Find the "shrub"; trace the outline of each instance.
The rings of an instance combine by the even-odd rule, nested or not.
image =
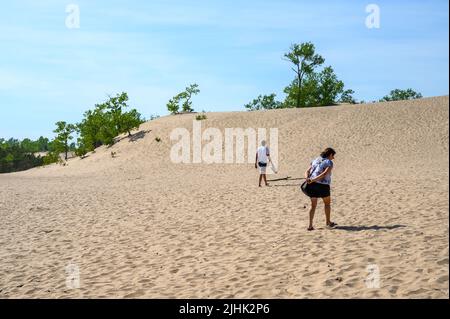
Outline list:
[[[277,95],[273,93],[269,95],[260,95],[255,99],[249,103],[245,105],[245,108],[249,110],[249,111],[265,109],[277,109],[282,107],[282,103],[278,101],[275,100],[276,96]]]
[[[197,121],[206,120],[207,118],[206,114],[200,114],[196,116],[196,119]]]
[[[389,95],[383,97],[383,98],[378,101],[382,102],[393,101],[406,100],[419,99],[423,97],[422,94],[417,92],[410,88],[405,90],[398,89],[392,90]]]
[[[43,158],[43,165],[49,165],[55,163],[61,162],[61,159],[58,153],[56,152],[50,152],[45,156]]]

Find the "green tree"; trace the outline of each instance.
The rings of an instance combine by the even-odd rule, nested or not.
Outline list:
[[[65,155],[65,160],[69,159],[68,158],[68,153],[70,149],[69,141],[73,139],[72,135],[75,130],[75,126],[71,124],[69,124],[63,121],[60,121],[56,123],[57,128],[54,131],[57,135],[54,140],[56,153],[64,153]]]
[[[183,112],[193,112],[194,110],[192,107],[192,102],[191,100],[193,95],[197,95],[200,91],[197,84],[192,84],[187,87],[185,91],[181,93],[181,99],[184,99],[184,102],[182,104],[182,108]]]
[[[110,97],[110,99],[104,103],[107,112],[110,116],[111,123],[114,129],[112,131],[108,131],[115,137],[123,133],[127,133],[131,136],[131,130],[138,127],[145,121],[142,118],[140,113],[135,109],[133,109],[128,112],[124,110],[129,107],[128,102],[129,98],[127,92],[123,92],[120,94],[118,94],[114,97]]]
[[[298,79],[294,79],[290,85],[283,90],[286,96],[283,106],[284,107],[288,108],[296,105],[298,97],[300,97],[300,105],[303,107],[311,107],[319,105],[319,83],[318,74],[314,73],[311,73],[303,80],[302,89],[303,90],[299,91],[298,84]]]
[[[269,95],[260,95],[255,99],[254,99],[249,103],[245,105],[245,108],[251,111],[265,109],[277,109],[282,107],[282,103],[278,101],[276,101],[276,94],[273,93]]]
[[[294,79],[290,85],[284,89],[286,96],[283,107],[292,107],[292,105],[299,105],[303,107],[326,106],[335,104],[343,98],[346,99],[352,98],[353,90],[344,90],[344,82],[338,79],[331,66],[327,66],[319,72],[312,71],[305,75],[302,81],[301,90],[298,84],[299,78]]]
[[[39,147],[38,143],[28,138],[26,138],[21,141],[21,146],[26,152],[33,153],[39,152]]]
[[[114,136],[116,136],[123,132],[124,132],[123,127],[123,118],[122,116],[125,108],[127,108],[128,97],[127,93],[123,92],[120,94],[118,94],[114,97],[110,97],[104,104],[106,111],[111,115],[112,125],[114,126],[115,132]]]
[[[43,159],[34,155],[37,146],[36,142],[31,140],[27,138],[22,141],[17,140],[12,138],[7,141],[3,137],[0,141],[0,173],[5,173],[19,171],[29,169],[43,164]]]
[[[296,89],[291,91],[295,96],[295,104],[294,104],[297,108],[302,107],[302,99],[303,81],[305,77],[313,73],[316,68],[324,63],[325,59],[321,56],[315,53],[315,46],[310,42],[299,44],[294,44],[290,47],[290,51],[284,55],[285,60],[290,62],[294,65],[292,69],[296,74]]]
[[[84,113],[84,117],[81,123],[77,123],[77,131],[80,136],[78,143],[83,145],[86,151],[92,151],[96,148],[113,140],[114,134],[111,121],[109,116],[105,112],[105,105],[95,105],[95,110],[89,110]]]
[[[131,136],[131,132],[133,129],[137,129],[144,121],[141,117],[141,115],[136,109],[132,109],[132,110],[123,114],[122,113],[121,124],[121,129],[128,133],[128,136]]]
[[[354,99],[353,94],[355,93],[353,90],[349,89],[343,92],[339,101],[342,103],[356,104],[358,102]]]
[[[38,146],[38,152],[45,152],[49,151],[49,139],[42,136],[36,141],[36,142]]]
[[[131,109],[128,113],[125,109],[129,107],[127,93],[123,92],[100,104],[96,104],[94,110],[89,110],[85,112],[83,120],[76,127],[79,134],[77,155],[84,156],[88,151],[93,151],[98,147],[102,145],[113,145],[117,136],[123,133],[127,133],[131,136],[131,131],[144,122],[144,120],[136,109]]]
[[[329,66],[325,68],[320,73],[318,77],[319,78],[318,83],[319,83],[318,90],[318,104],[321,106],[327,106],[335,104],[338,99],[338,96],[344,92],[344,83],[337,78],[332,67]]]
[[[179,113],[180,107],[180,102],[183,101],[182,104],[182,111],[185,112],[193,112],[194,110],[192,107],[192,103],[191,98],[192,100],[193,95],[197,95],[200,91],[197,84],[194,83],[186,87],[185,91],[182,92],[170,99],[166,106],[168,110],[171,114],[175,114]]]
[[[43,161],[43,165],[49,165],[57,162],[61,160],[60,159],[59,154],[55,151],[51,151],[53,152],[49,152],[45,157],[44,155]]]
[[[423,97],[422,94],[417,92],[410,88],[405,90],[399,89],[392,90],[389,95],[385,96],[381,99],[379,100],[380,102],[395,101],[406,100],[419,99]]]
[[[80,157],[83,158],[85,157],[88,152],[88,149],[84,143],[83,139],[79,138],[78,137],[77,145],[78,143],[78,147],[75,150],[75,155]]]
[[[172,114],[176,114],[179,113],[179,100],[176,98],[179,96],[176,96],[169,100],[169,102],[167,103],[167,107],[168,111]]]

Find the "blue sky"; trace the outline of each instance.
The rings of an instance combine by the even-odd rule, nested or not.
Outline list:
[[[425,96],[447,95],[449,83],[448,0],[414,1],[350,1],[249,0],[245,1],[187,0],[164,1],[156,0],[139,1],[97,0],[19,0],[15,1],[2,1],[0,12],[0,137],[35,138],[41,135],[51,137],[55,121],[78,122],[84,111],[105,100],[107,95],[125,91],[129,93],[131,106],[136,108],[145,116],[167,114],[165,103],[190,83],[198,83],[202,92],[194,100],[195,110],[218,111],[244,110],[243,105],[260,94],[277,93],[279,99],[284,99],[283,88],[295,77],[289,65],[282,57],[292,43],[313,42],[317,50],[345,84],[356,92],[355,97],[368,101],[380,98],[394,88],[414,88]],[[368,29],[364,23],[368,14],[365,9],[372,2],[380,7],[380,29]],[[66,7],[71,3],[80,7],[80,29],[66,28]]]

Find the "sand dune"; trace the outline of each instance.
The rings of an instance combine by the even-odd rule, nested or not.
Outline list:
[[[294,109],[248,112],[208,113],[202,127],[279,128],[279,174],[268,179],[292,176],[292,180],[272,182],[269,188],[257,188],[257,173],[252,164],[173,164],[170,160],[170,132],[178,126],[191,130],[194,114],[165,117],[143,124],[132,140],[126,137],[109,149],[102,147],[85,159],[70,159],[67,166],[55,165],[19,173],[0,175],[0,298],[75,298],[79,297],[144,298],[347,298],[448,298],[449,188],[448,178],[449,152],[449,100],[447,96],[409,101],[303,109]],[[332,189],[333,198],[332,215],[340,227],[333,230],[324,229],[323,206],[319,205],[316,220],[316,232],[307,232],[308,200],[299,190],[298,185],[308,164],[326,145],[337,149]],[[67,287],[67,268],[71,264],[79,268],[80,288]],[[367,287],[370,264],[379,268],[380,288]],[[111,151],[118,155],[112,159]]]

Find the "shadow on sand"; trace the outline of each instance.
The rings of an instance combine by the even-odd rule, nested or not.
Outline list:
[[[284,178],[270,179],[266,180],[269,182],[286,181],[306,180],[304,179],[306,178],[293,178],[289,176],[288,176]],[[284,187],[288,186],[286,187],[292,186],[290,187],[296,186],[298,186],[297,187],[301,185],[301,183],[299,184],[274,184],[271,186]]]
[[[389,230],[406,227],[405,225],[398,225],[382,226],[374,225],[372,226],[335,226],[333,229],[339,230],[354,231],[376,230]]]
[[[129,138],[129,142],[135,142],[140,139],[144,138],[146,135],[147,134],[151,132],[151,130],[142,130],[128,137]]]
[[[287,187],[285,186],[290,187],[288,186],[294,187],[292,186],[300,187],[301,184],[275,184],[277,185],[272,185],[270,186],[283,187]],[[270,182],[269,179],[268,182]]]

